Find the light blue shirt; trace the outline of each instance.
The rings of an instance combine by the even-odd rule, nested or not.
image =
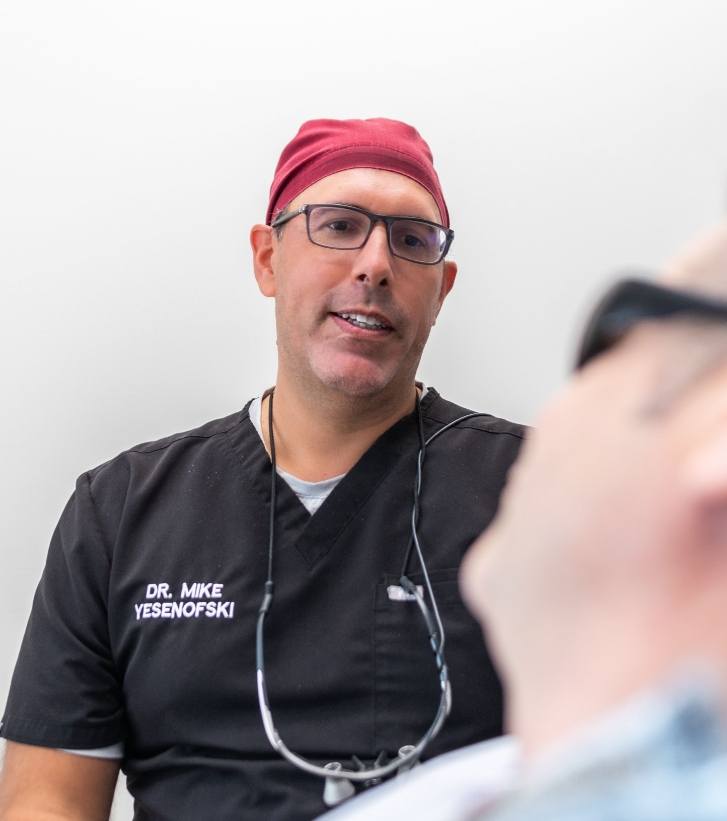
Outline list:
[[[727,821],[727,732],[716,685],[698,674],[681,677],[662,688],[635,699],[625,707],[610,714],[566,744],[546,755],[527,776],[520,788],[493,808],[485,808],[471,817],[483,821],[672,821]]]

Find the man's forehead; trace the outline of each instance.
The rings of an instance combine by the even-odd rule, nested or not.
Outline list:
[[[413,216],[440,222],[441,218],[436,202],[427,189],[406,175],[386,170],[371,168],[353,168],[334,173],[319,180],[298,194],[286,207],[287,211],[305,204],[318,202],[353,205],[380,213]]]

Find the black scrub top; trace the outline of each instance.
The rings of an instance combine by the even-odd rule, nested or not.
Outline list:
[[[263,732],[256,691],[255,627],[266,575],[271,464],[246,409],[185,433],[133,448],[80,477],[55,531],[14,674],[2,728],[5,738],[33,745],[68,748],[98,748],[123,740],[127,786],[135,798],[135,821],[170,819],[309,819],[324,811],[321,779],[301,772],[273,752]],[[383,750],[393,757],[402,745],[416,743],[430,725],[440,700],[437,671],[417,602],[392,599],[386,589],[397,584],[408,542],[418,441],[416,415],[412,413],[381,435],[311,517],[285,481],[277,476],[275,599],[265,630],[266,678],[275,725],[289,748],[322,764],[335,760],[350,766],[352,754],[369,763]],[[421,500],[420,538],[445,627],[453,710],[425,758],[502,733],[502,693],[478,626],[461,602],[456,577],[464,550],[492,519],[507,473],[521,443],[523,428],[491,416],[466,421],[439,437],[426,452]],[[466,411],[429,390],[421,404],[425,436]],[[423,581],[414,556],[410,576],[417,584]]]

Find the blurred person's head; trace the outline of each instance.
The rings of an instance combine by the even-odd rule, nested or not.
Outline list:
[[[461,574],[466,598],[484,625],[508,692],[509,729],[522,737],[526,750],[534,751],[637,691],[667,676],[682,664],[707,662],[727,685],[727,315],[698,318],[690,311],[633,323],[627,305],[620,318],[631,328],[586,363],[545,409],[513,470],[496,521],[469,551]],[[670,267],[660,284],[727,300],[727,225],[723,225]],[[649,296],[648,287],[644,298],[659,302],[655,315],[673,298],[668,292]]]
[[[251,238],[256,278],[262,294],[275,298],[279,378],[324,395],[330,392],[361,398],[411,391],[422,351],[444,300],[454,282],[457,264],[445,259],[452,237],[446,204],[428,145],[414,128],[401,122],[379,118],[368,120],[315,120],[306,122],[282,152],[271,188],[265,224],[252,227]],[[379,217],[409,218],[392,222]]]

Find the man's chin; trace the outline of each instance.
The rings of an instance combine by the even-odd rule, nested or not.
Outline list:
[[[370,398],[381,394],[388,386],[388,382],[384,380],[369,379],[356,377],[350,377],[339,376],[323,380],[326,387],[342,396],[360,399]]]
[[[370,398],[384,393],[387,389],[391,389],[394,378],[392,374],[386,373],[381,369],[373,366],[334,370],[330,369],[318,374],[319,381],[328,389],[343,396],[359,399]]]

